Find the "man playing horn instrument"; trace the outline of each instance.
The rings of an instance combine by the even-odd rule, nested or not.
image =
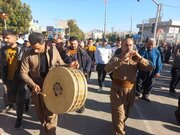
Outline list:
[[[108,63],[105,68],[105,71],[109,73],[111,72],[113,73],[112,78],[113,78],[112,83],[110,95],[112,114],[112,121],[114,126],[115,134],[118,135],[125,135],[125,129],[124,131],[125,123],[125,122],[128,117],[129,112],[131,108],[133,105],[135,97],[135,89],[136,75],[138,70],[140,69],[148,71],[151,71],[153,68],[151,63],[147,60],[141,57],[138,52],[133,50],[133,41],[131,38],[127,38],[123,40],[120,53],[113,56]]]

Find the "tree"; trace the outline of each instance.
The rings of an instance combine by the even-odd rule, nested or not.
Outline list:
[[[30,23],[30,22],[32,18],[31,13],[30,6],[24,3],[20,3],[22,2],[19,0],[0,0],[0,4],[1,10],[7,14],[8,14],[8,18],[6,20],[7,24],[7,28],[10,29],[12,29],[18,32],[19,33],[25,33],[29,31]],[[0,20],[0,29],[2,32],[4,25],[3,21],[1,18]]]
[[[76,21],[71,19],[71,20],[68,21],[68,27],[69,27],[66,31],[66,33],[70,32],[70,36],[75,36],[82,40],[86,37],[85,36],[82,30],[79,30],[81,29],[77,26]]]
[[[107,37],[109,41],[114,42],[116,42],[116,40],[118,36],[119,35],[115,32],[113,33],[107,34],[106,37]]]

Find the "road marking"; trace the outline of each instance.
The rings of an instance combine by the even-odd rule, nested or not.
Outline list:
[[[163,90],[169,90],[169,88],[163,87],[159,87]]]
[[[153,132],[149,125],[147,120],[145,120],[145,118],[137,104],[135,103],[134,105],[137,110],[137,112],[138,112],[140,117],[144,124],[147,129],[148,133],[154,134],[153,133]]]

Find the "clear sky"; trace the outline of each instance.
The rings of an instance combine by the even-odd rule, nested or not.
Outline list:
[[[24,4],[24,2],[31,6],[32,13],[33,19],[38,20],[40,25],[45,26],[55,26],[55,22],[58,20],[62,20],[75,19],[79,27],[85,32],[87,32],[93,29],[97,29],[104,30],[104,19],[105,7],[104,0],[21,0]],[[107,7],[107,25],[106,29],[110,32],[113,28],[115,32],[116,31],[126,31],[130,30],[131,24],[131,17],[132,19],[132,25],[133,31],[137,31],[136,24],[142,23],[143,19],[147,20],[147,19],[156,17],[157,5],[151,0],[141,0],[138,3],[137,0],[108,0]],[[163,21],[167,21],[170,19],[177,21],[180,21],[180,0],[155,0],[159,3],[163,3],[163,8],[161,14]]]

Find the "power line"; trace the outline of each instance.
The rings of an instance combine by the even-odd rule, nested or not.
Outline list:
[[[169,7],[173,8],[180,9],[180,7],[176,6],[163,4],[163,6]]]

